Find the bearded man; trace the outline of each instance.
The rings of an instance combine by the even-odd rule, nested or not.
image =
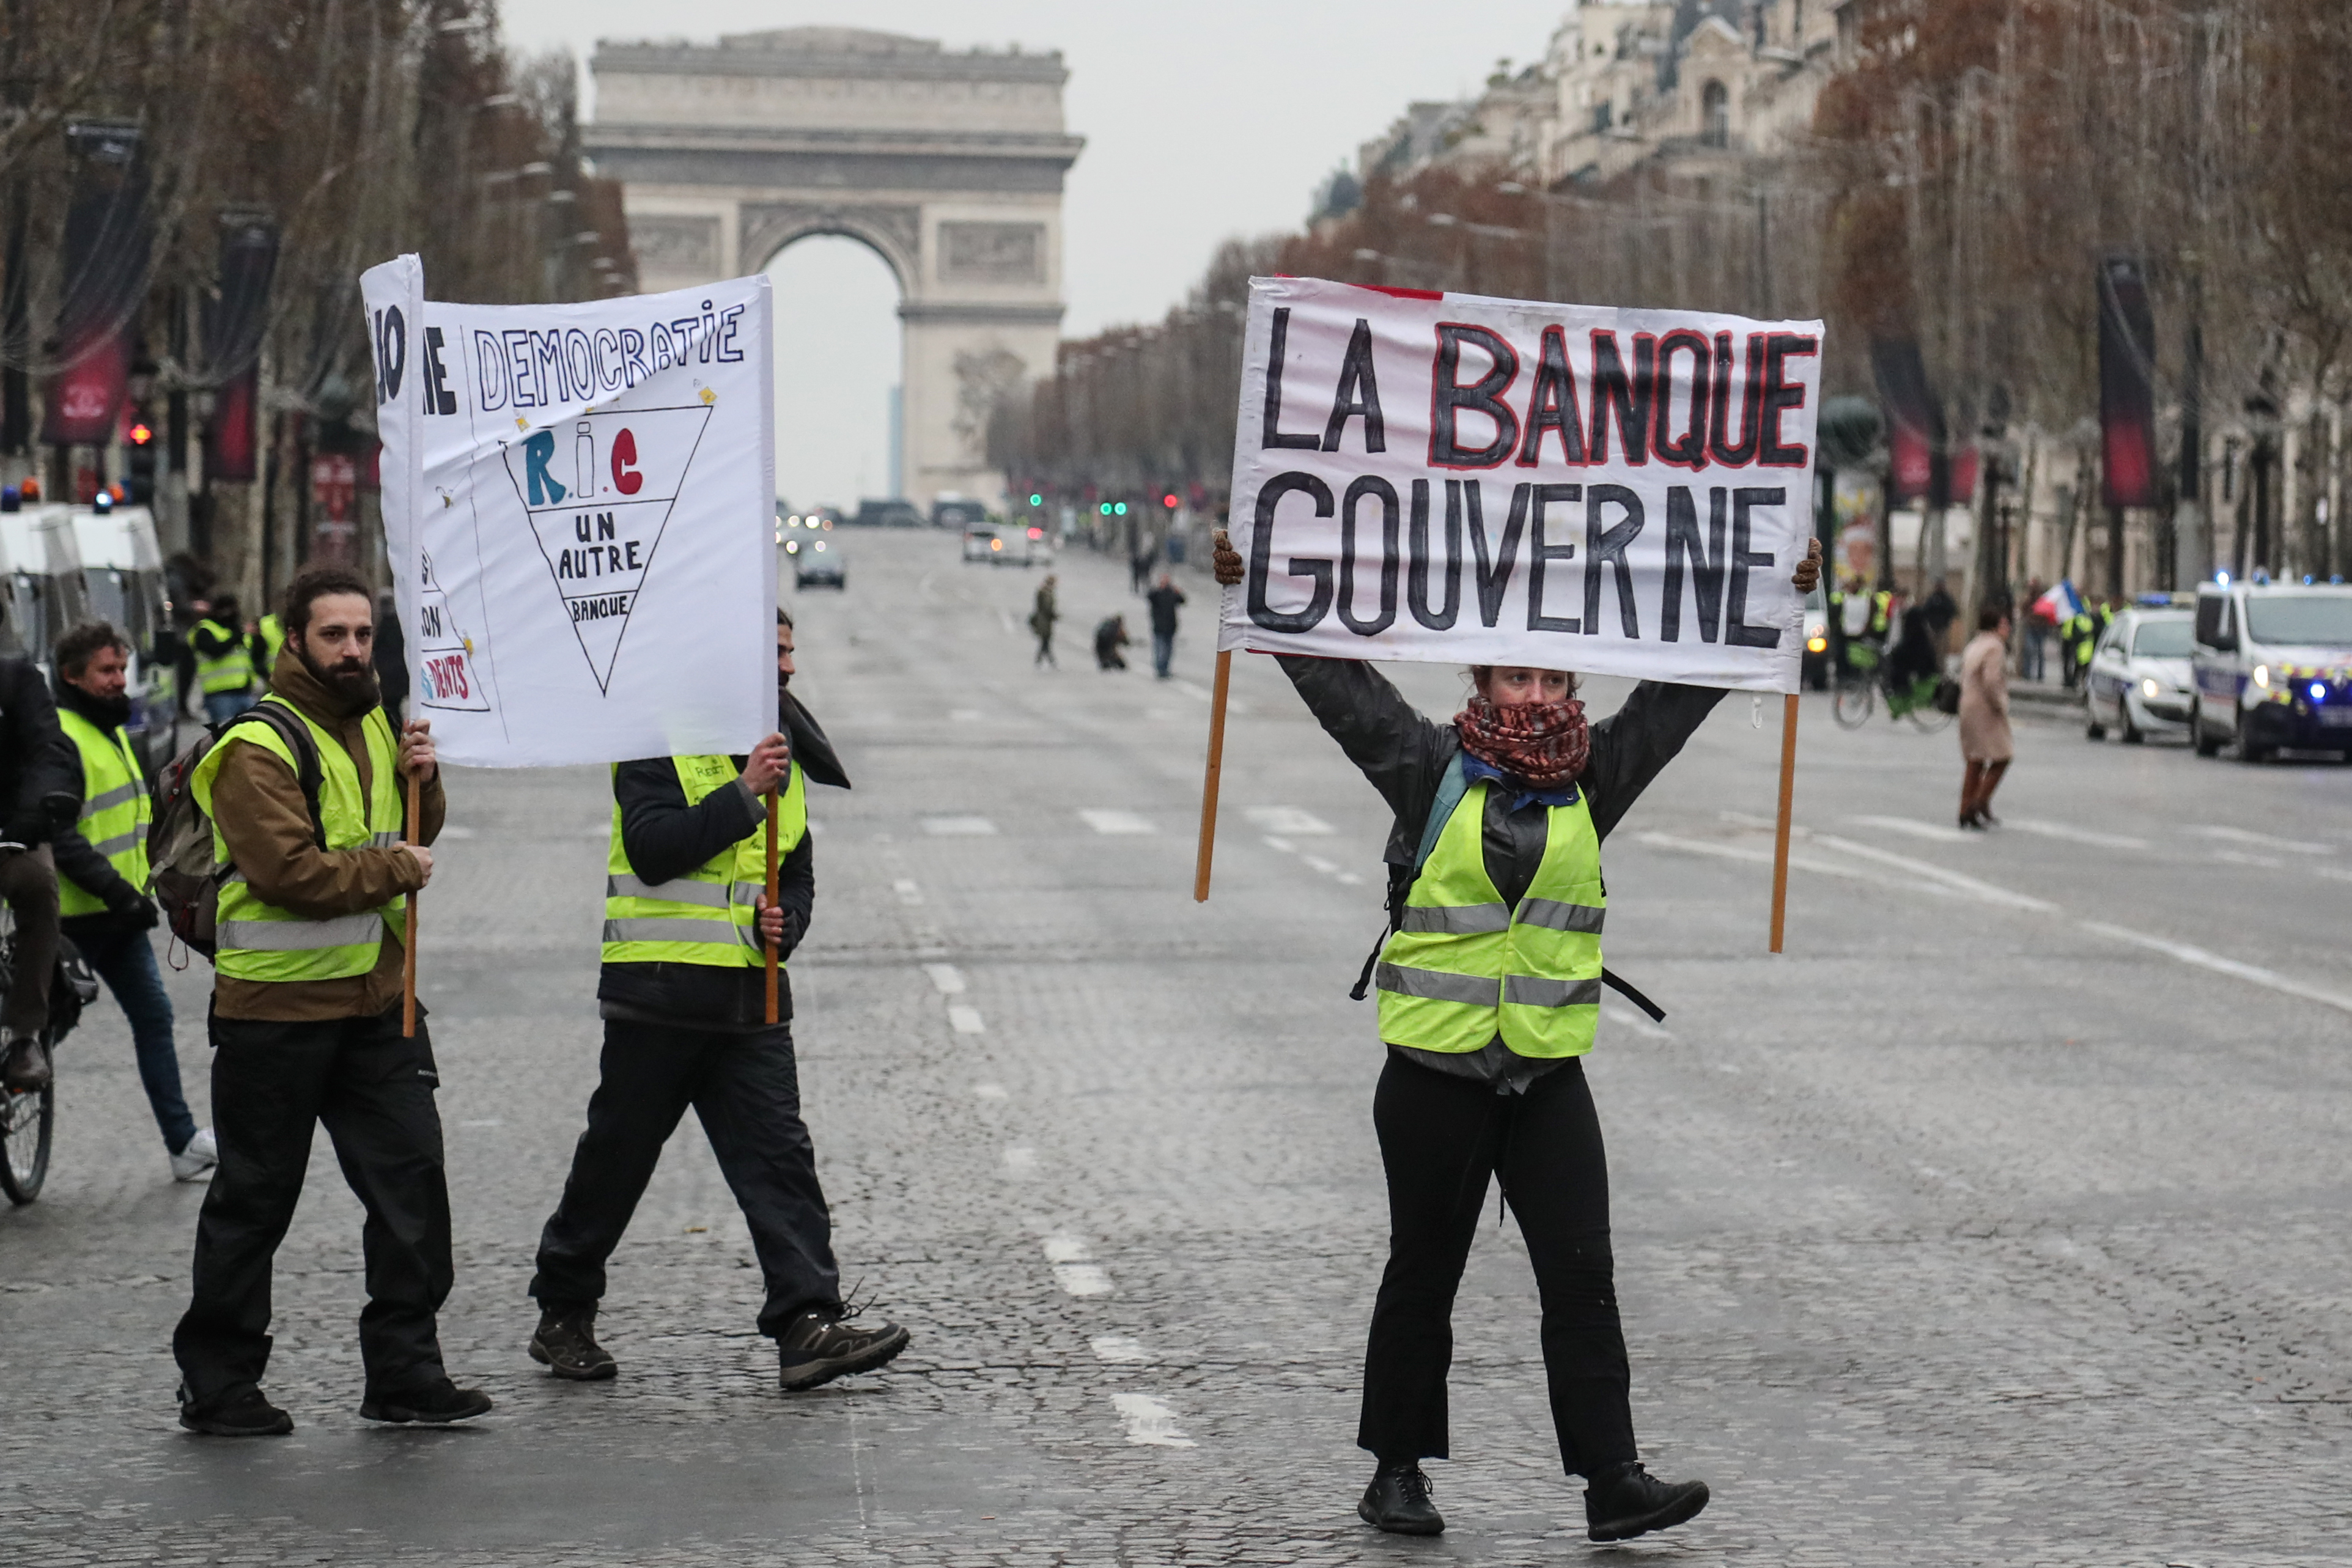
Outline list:
[[[271,695],[226,730],[195,768],[190,788],[214,824],[216,857],[236,868],[220,889],[210,1032],[218,1165],[199,1219],[191,1302],[174,1334],[183,1427],[215,1436],[279,1436],[294,1423],[260,1391],[270,1347],[272,1260],[299,1201],[316,1124],[324,1124],[348,1183],[363,1206],[366,1305],[359,1323],[366,1386],[359,1414],[371,1421],[446,1423],[487,1413],[490,1398],[454,1385],[442,1364],[436,1317],[453,1283],[451,1230],[430,1039],[421,1018],[414,1038],[403,1038],[400,900],[430,881],[432,851],[404,842],[404,783],[420,783],[418,837],[428,845],[439,833],[446,806],[427,721],[411,721],[399,737],[383,711],[372,659],[375,613],[367,584],[347,571],[321,569],[296,578],[281,612],[287,638],[270,674]]]

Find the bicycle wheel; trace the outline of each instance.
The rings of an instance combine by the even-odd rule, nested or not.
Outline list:
[[[1862,727],[1871,717],[1875,706],[1875,681],[1871,676],[1850,672],[1841,672],[1833,701],[1833,717],[1842,727],[1854,729]]]
[[[45,1183],[51,1152],[54,1124],[54,1086],[28,1092],[5,1091],[5,1108],[0,1108],[0,1138],[5,1138],[5,1158],[0,1158],[0,1187],[13,1205],[23,1206],[35,1200]]]
[[[1931,700],[1913,707],[1907,716],[1912,723],[1922,732],[1931,734],[1941,732],[1952,724],[1956,716],[1943,712]]]

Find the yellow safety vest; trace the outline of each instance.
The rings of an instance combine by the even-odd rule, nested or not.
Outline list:
[[[152,803],[141,767],[121,729],[102,729],[75,710],[58,708],[60,725],[81,754],[85,789],[77,831],[131,885],[144,892],[148,883],[147,830],[152,819]],[[98,895],[61,873],[58,878],[61,916],[101,913],[107,906]]]
[[[1486,781],[1465,790],[1408,896],[1400,927],[1386,942],[1375,974],[1382,1041],[1445,1054],[1475,1052],[1499,1036],[1516,1055],[1547,1060],[1585,1054],[1593,1045],[1601,981],[1601,932],[1606,902],[1597,839],[1585,797],[1549,810],[1546,850],[1530,886],[1516,909],[1507,906],[1486,870],[1482,839]]]
[[[209,618],[199,622],[199,629],[207,628],[232,641],[231,648],[217,653],[197,653],[196,675],[200,690],[206,695],[249,690],[253,680],[249,648],[235,627]]]
[[[255,643],[259,657],[260,671],[266,678],[273,672],[278,654],[286,641],[286,635],[280,617],[273,613],[261,617],[257,623]]]
[[[676,962],[723,967],[763,967],[765,952],[757,934],[755,902],[765,894],[765,835],[761,826],[699,866],[661,883],[646,883],[637,877],[626,857],[617,797],[613,810],[608,866],[606,916],[603,931],[602,958],[604,963]],[[733,783],[739,769],[728,757],[712,755],[672,758],[688,807]],[[797,846],[806,832],[805,789],[801,768],[793,761],[780,805],[777,845],[780,857]]]
[[[268,982],[307,982],[364,976],[375,967],[387,932],[397,941],[399,904],[316,921],[268,904],[254,892],[242,870],[236,870],[221,884],[217,907],[215,969],[228,977]],[[366,714],[362,726],[371,762],[371,788],[363,800],[357,765],[337,739],[278,696],[270,697],[309,727],[320,760],[320,819],[328,852],[397,845],[403,839],[403,806],[394,732],[380,707]],[[247,721],[226,733],[198,765],[191,781],[195,801],[214,821],[215,859],[226,862],[231,856],[213,810],[213,790],[230,745],[247,742],[269,751],[299,775],[298,761],[284,740],[265,725]]]

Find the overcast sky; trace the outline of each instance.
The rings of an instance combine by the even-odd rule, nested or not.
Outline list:
[[[860,0],[856,5],[791,0],[701,0],[693,5],[649,5],[643,0],[502,0],[507,38],[523,49],[569,48],[584,62],[596,39],[681,36],[707,43],[723,33],[809,25],[852,26],[940,39],[950,49],[1018,42],[1026,51],[1061,50],[1071,75],[1065,92],[1066,127],[1087,143],[1068,178],[1065,204],[1067,335],[1085,336],[1108,324],[1154,319],[1184,295],[1222,238],[1298,226],[1317,183],[1413,101],[1473,92],[1501,56],[1520,63],[1538,57],[1571,0],[1489,0],[1476,6],[1381,0],[1206,0],[1145,5],[1076,0]],[[810,416],[843,422],[803,457],[780,451],[780,484],[795,502],[849,501],[860,465],[878,484],[886,390],[841,388]],[[841,307],[780,324],[779,361],[857,363],[895,320],[875,321],[857,256],[821,264],[809,241],[786,260],[810,287],[842,287]]]

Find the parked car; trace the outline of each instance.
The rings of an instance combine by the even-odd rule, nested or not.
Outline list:
[[[803,528],[786,539],[782,549],[792,564],[796,590],[818,584],[845,591],[845,554],[839,540],[822,529]]]
[[[2281,749],[2334,750],[2352,758],[2352,586],[2231,582],[2225,580],[2200,586],[2194,613],[2192,738],[2199,755],[2210,757],[2232,743],[2244,761],[2263,760]]]
[[[931,525],[940,528],[971,528],[981,526],[988,520],[986,507],[979,501],[948,494],[935,497],[931,508]]]
[[[860,500],[856,514],[851,520],[853,526],[866,527],[918,528],[924,526],[923,514],[910,503],[902,499],[868,499]]]
[[[983,523],[967,528],[963,530],[961,558],[964,563],[991,562],[1003,551],[1004,545],[1001,531],[992,525]]]
[[[2142,743],[2150,733],[2186,735],[2194,701],[2195,681],[2191,664],[2194,615],[2189,609],[2138,607],[2123,611],[2101,636],[2085,675],[2086,737],[2099,741],[2113,727],[2126,743]]]

